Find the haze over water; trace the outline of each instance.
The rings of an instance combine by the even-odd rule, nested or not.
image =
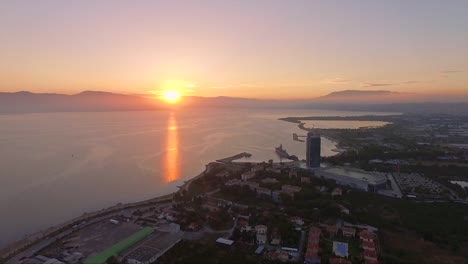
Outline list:
[[[0,209],[2,213],[2,224],[0,228],[0,247],[23,236],[74,218],[86,212],[97,210],[119,203],[139,201],[174,191],[186,180],[198,175],[208,162],[246,151],[253,154],[252,161],[279,160],[273,148],[281,144],[291,153],[302,159],[306,156],[304,143],[292,140],[292,133],[305,134],[296,124],[276,120],[280,117],[295,116],[344,116],[382,113],[345,112],[321,110],[211,110],[186,111],[70,113],[54,113],[11,115],[0,115],[0,174],[5,177],[0,177]],[[321,121],[314,123],[317,128],[356,127],[349,122],[333,121]],[[334,155],[335,143],[322,138],[322,156]],[[359,126],[382,125],[377,122],[360,122]]]

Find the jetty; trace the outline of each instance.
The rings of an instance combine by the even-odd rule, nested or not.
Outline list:
[[[296,134],[298,133],[293,133],[293,140],[301,142],[306,142],[303,140],[299,138],[304,138],[307,136],[301,135]]]
[[[252,154],[247,152],[243,152],[229,157],[223,159],[215,160],[218,162],[225,163],[229,163],[234,161],[238,159],[240,159],[246,157],[248,158],[252,156]]]

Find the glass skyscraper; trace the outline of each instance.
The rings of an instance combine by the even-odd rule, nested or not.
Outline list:
[[[306,157],[307,167],[312,168],[316,168],[320,167],[321,147],[321,139],[319,135],[312,132],[308,132],[307,137],[307,142]]]

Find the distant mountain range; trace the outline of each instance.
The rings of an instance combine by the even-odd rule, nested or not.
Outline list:
[[[333,92],[327,95],[317,98],[316,101],[325,102],[345,102],[349,103],[351,102],[362,103],[389,102],[400,101],[404,101],[411,100],[410,94],[396,92],[384,90],[345,90],[341,91]]]
[[[227,97],[199,97],[191,96],[183,98],[177,107],[186,108],[245,108],[289,108],[306,109],[310,108],[355,111],[374,111],[420,113],[454,113],[463,114],[468,113],[468,102],[462,103],[408,102],[408,94],[382,90],[374,91],[346,90],[331,93],[315,99],[303,100],[273,100]],[[135,111],[158,110],[172,107],[161,101],[143,96],[118,94],[98,91],[85,91],[75,95],[55,94],[38,94],[25,91],[10,93],[0,93],[0,114],[11,113],[56,112],[82,112],[105,111]]]
[[[327,95],[320,97],[319,98],[319,99],[332,98],[351,97],[372,96],[390,95],[399,94],[398,92],[395,92],[384,90],[344,90],[342,91],[338,91],[330,93]]]
[[[157,109],[158,105],[156,101],[151,99],[136,96],[116,94],[112,93],[95,91],[85,91],[81,93],[73,95],[55,94],[38,94],[25,91],[11,93],[0,93],[0,113],[16,113],[39,112],[56,112],[73,111],[77,112],[86,111],[119,111],[142,110],[148,110]]]

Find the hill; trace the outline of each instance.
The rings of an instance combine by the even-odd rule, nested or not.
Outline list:
[[[20,113],[43,112],[73,112],[96,111],[119,111],[150,110],[159,108],[158,102],[152,99],[135,96],[110,93],[106,92],[88,91],[73,95],[58,94],[42,93],[38,94],[24,91],[12,93],[0,93],[0,113]]]

